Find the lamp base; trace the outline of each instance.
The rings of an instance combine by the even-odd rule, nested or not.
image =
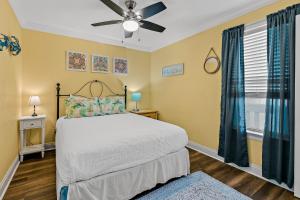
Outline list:
[[[135,112],[138,112],[139,111],[138,106],[138,102],[136,100],[136,105],[134,109],[131,111]]]
[[[34,114],[33,112],[32,117],[34,117],[38,116],[35,111],[36,111],[36,106],[34,104]]]

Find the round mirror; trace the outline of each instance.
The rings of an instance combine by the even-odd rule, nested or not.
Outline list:
[[[217,73],[220,68],[220,61],[218,57],[210,57],[206,58],[204,65],[204,70],[209,74],[213,74]]]

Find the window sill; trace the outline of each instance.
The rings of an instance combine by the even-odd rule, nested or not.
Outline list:
[[[248,139],[252,139],[260,141],[263,141],[263,133],[253,131],[249,130],[247,130],[247,137]]]

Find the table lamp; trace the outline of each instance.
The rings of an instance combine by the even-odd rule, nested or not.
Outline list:
[[[136,108],[132,110],[135,112],[139,111],[138,107],[138,103],[141,99],[142,96],[140,92],[133,92],[131,96],[131,100],[135,102],[136,102]]]
[[[35,111],[35,107],[39,105],[40,105],[40,100],[39,96],[30,96],[29,101],[29,105],[34,107],[34,113],[32,115],[33,117],[37,116],[36,112]]]

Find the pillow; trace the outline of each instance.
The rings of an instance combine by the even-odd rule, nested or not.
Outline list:
[[[99,102],[98,98],[94,98],[90,99],[88,98],[70,95],[70,97],[65,100],[66,114],[67,118],[73,118],[88,117],[101,115],[100,105]]]
[[[125,107],[125,101],[124,97],[118,96],[111,96],[113,97],[109,97],[99,98],[101,112],[104,114],[117,114],[126,112]]]

